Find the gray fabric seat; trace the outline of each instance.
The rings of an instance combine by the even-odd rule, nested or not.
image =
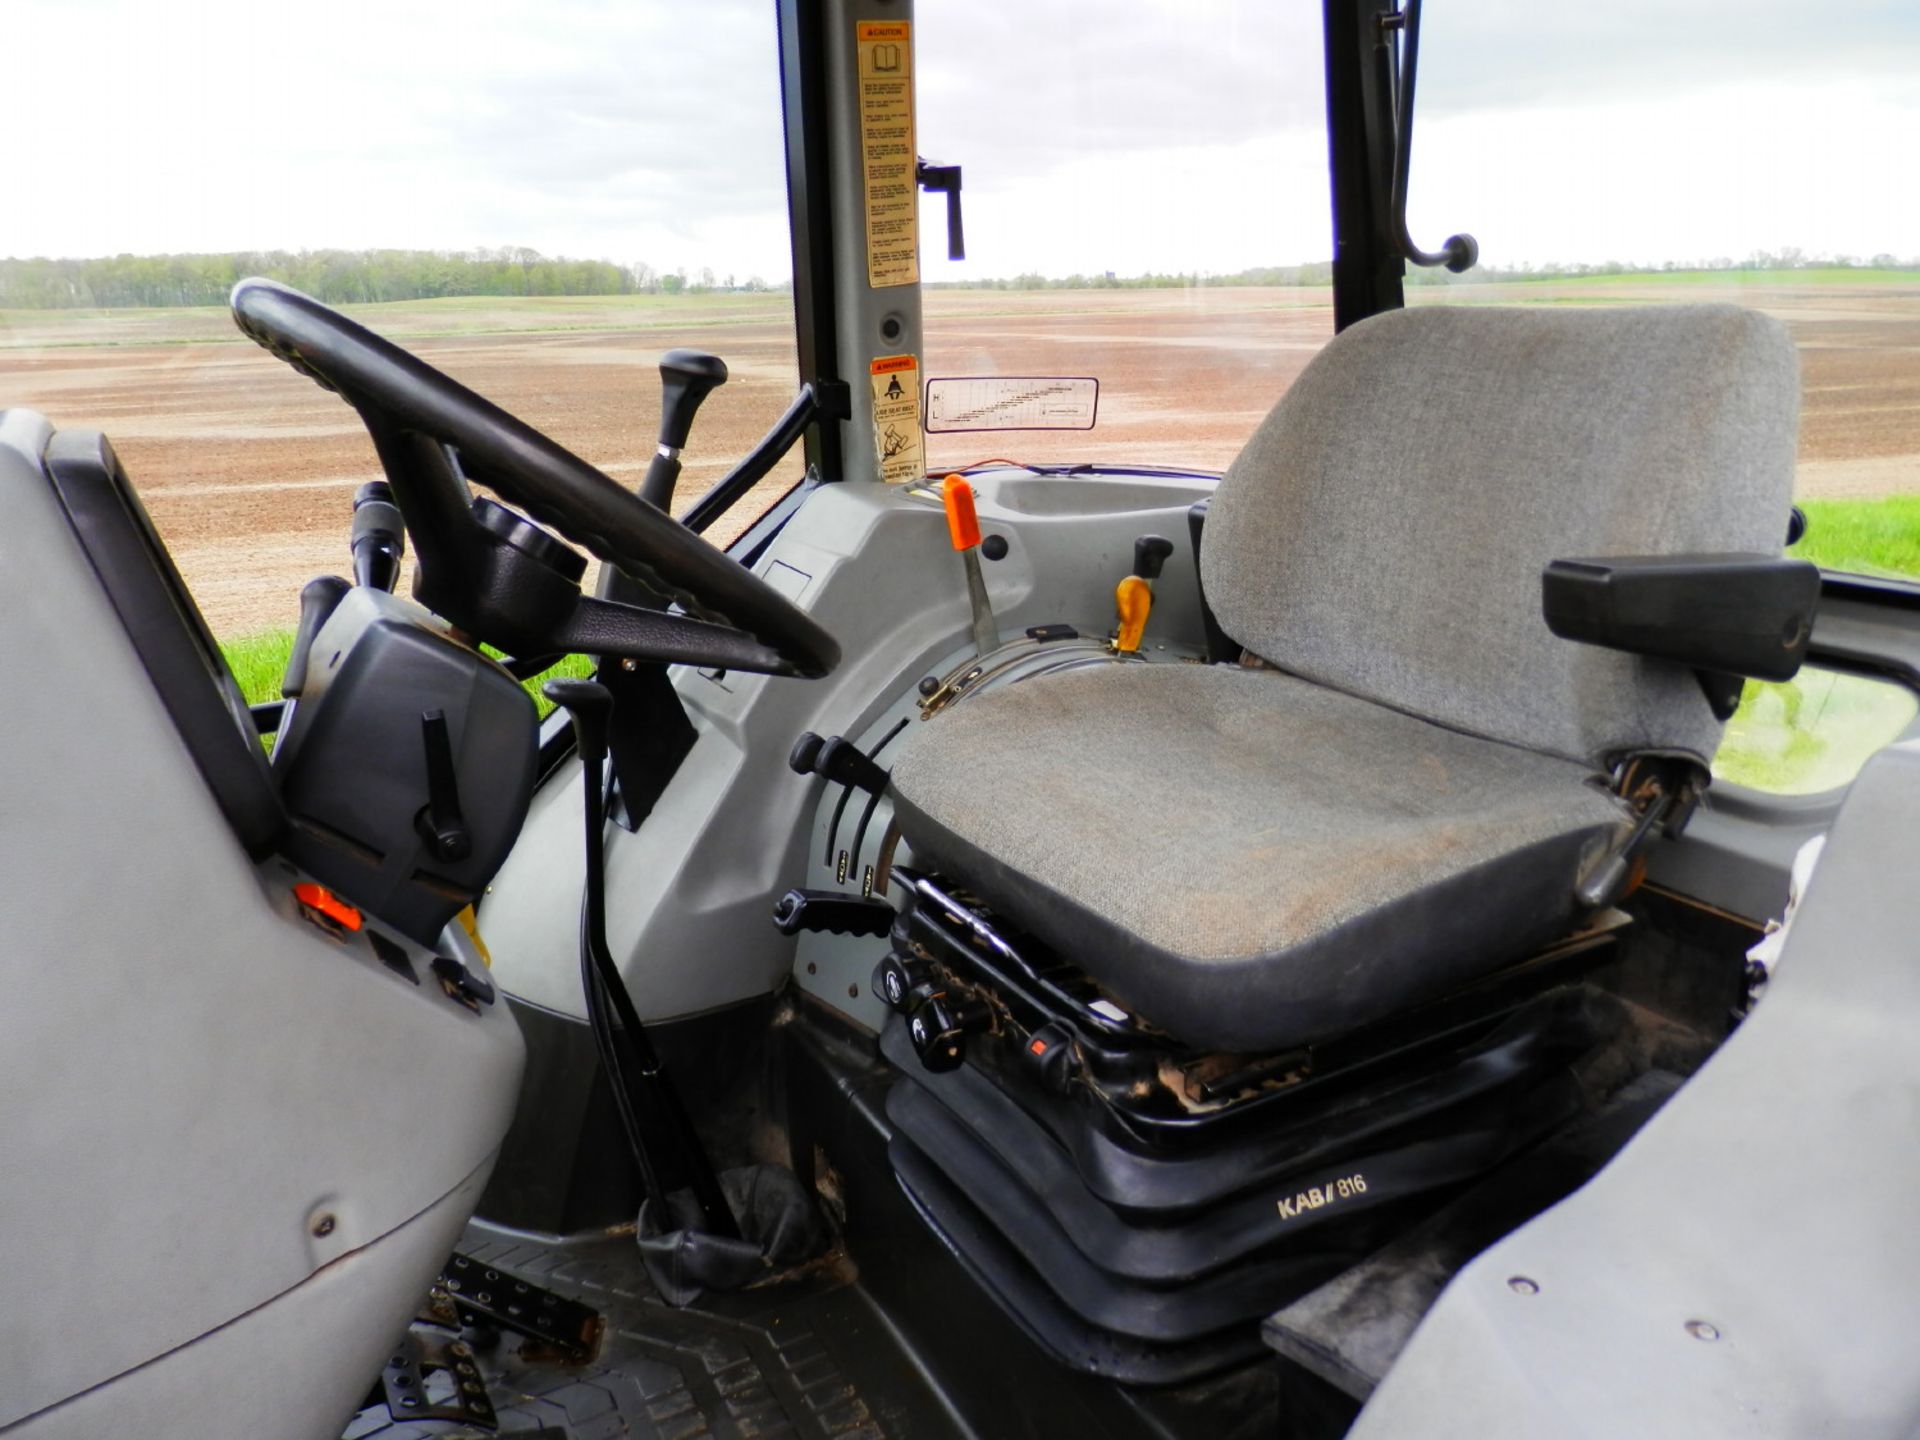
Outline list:
[[[896,811],[916,857],[959,876],[1153,1022],[1187,1042],[1239,1050],[1275,1049],[1367,1023],[1516,959],[1574,922],[1573,886],[1585,860],[1622,824],[1622,810],[1592,781],[1624,755],[1653,751],[1709,758],[1721,729],[1686,669],[1557,640],[1540,619],[1540,570],[1555,557],[1779,550],[1790,502],[1798,402],[1796,359],[1782,326],[1746,310],[1706,306],[1565,313],[1437,308],[1389,313],[1350,328],[1314,359],[1219,484],[1200,561],[1209,596],[1225,629],[1271,668],[1119,665],[1037,679],[976,697],[911,731],[893,770]]]

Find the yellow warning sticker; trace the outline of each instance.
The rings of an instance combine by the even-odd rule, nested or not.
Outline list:
[[[857,22],[856,31],[865,199],[869,285],[875,288],[918,283],[916,154],[909,22]]]
[[[925,469],[921,420],[921,408],[917,357],[912,354],[872,359],[871,368],[873,423],[880,478],[891,485],[922,479]]]

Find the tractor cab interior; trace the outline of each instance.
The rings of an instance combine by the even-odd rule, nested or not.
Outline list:
[[[656,1434],[1290,1436],[1569,1433],[1584,1374],[1629,1364],[1649,1407],[1717,1435],[1723,1399],[1815,1383],[1847,1340],[1797,1323],[1806,1215],[1765,1205],[1810,1152],[1852,1169],[1857,1226],[1893,1225],[1907,1194],[1836,1113],[1901,1064],[1913,896],[1816,908],[1764,959],[1749,954],[1804,886],[1817,836],[1830,893],[1856,896],[1915,847],[1916,751],[1889,747],[1844,802],[1781,806],[1712,784],[1711,762],[1747,680],[1787,681],[1810,659],[1912,686],[1920,647],[1914,587],[1847,579],[1790,557],[1801,379],[1785,326],[1739,306],[1402,306],[1406,265],[1472,266],[1470,236],[1422,253],[1406,233],[1418,3],[1326,0],[1323,17],[1337,333],[1284,391],[1223,475],[1151,464],[926,466],[889,426],[921,416],[922,285],[874,226],[873,96],[907,105],[906,185],[944,193],[960,249],[961,170],[913,155],[910,0],[782,0],[777,9],[801,384],[774,427],[678,519],[673,498],[698,410],[729,373],[717,356],[668,352],[659,443],[638,486],[616,479],[370,328],[274,280],[245,279],[230,299],[241,332],[357,411],[383,473],[341,504],[348,571],[308,583],[279,699],[249,706],[108,438],[17,407],[0,414],[0,666],[63,693],[70,717],[0,768],[14,995],[0,1011],[0,1080],[38,1108],[9,1115],[0,1193],[0,1434],[38,1440],[120,1433],[379,1437]],[[724,550],[700,534],[797,446],[806,477]],[[1920,1395],[1898,1356],[1864,1368],[1854,1415],[1902,1414]],[[1689,1379],[1703,1330],[1753,1337],[1713,1387]],[[1848,1272],[1854,1303],[1910,1307],[1898,1265]],[[593,675],[548,681],[544,719],[521,684],[577,654]],[[1797,1029],[1848,1021],[1849,1058]]]

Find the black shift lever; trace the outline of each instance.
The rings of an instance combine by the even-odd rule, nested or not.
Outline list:
[[[665,512],[670,509],[680,469],[680,454],[686,445],[697,410],[710,392],[728,380],[727,366],[717,356],[688,349],[673,349],[660,358],[662,384],[662,416],[657,449],[639,488],[639,496]]]

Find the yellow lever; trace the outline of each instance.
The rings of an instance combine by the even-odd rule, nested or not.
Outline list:
[[[1150,614],[1153,596],[1151,582],[1137,575],[1127,575],[1116,586],[1115,601],[1119,622],[1114,648],[1117,653],[1128,654],[1138,651]]]
[[[1157,535],[1147,534],[1135,540],[1133,572],[1121,580],[1115,591],[1115,601],[1118,621],[1113,650],[1120,654],[1137,654],[1152,608],[1152,582],[1160,576],[1173,548],[1171,541]]]

